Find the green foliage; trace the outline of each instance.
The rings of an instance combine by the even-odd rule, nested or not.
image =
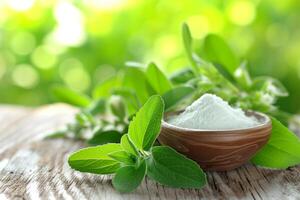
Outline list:
[[[135,92],[138,98],[139,102],[143,103],[141,104],[145,103],[150,96],[155,93],[153,89],[149,83],[146,76],[144,72],[141,68],[135,67],[128,67],[125,69],[125,73],[123,83],[122,82],[123,87],[131,89]]]
[[[265,167],[279,169],[284,169],[296,165],[300,163],[300,139],[293,133],[287,128],[274,118],[272,118],[272,132],[271,137],[268,142],[251,160],[251,162],[257,165]]]
[[[156,93],[161,95],[170,90],[171,88],[172,90],[172,85],[170,81],[167,78],[154,63],[150,63],[147,68],[146,73],[147,79],[152,87],[153,87]]]
[[[147,171],[147,176],[160,183],[171,187],[180,188],[200,188],[206,184],[206,177],[205,175],[197,163],[176,152],[176,151],[169,147],[163,146],[158,146],[151,149],[152,156],[147,161],[148,170]]]
[[[235,80],[240,87],[246,90],[249,90],[252,86],[253,85],[252,80],[248,71],[246,67],[247,62],[244,62],[235,70],[234,75],[233,74]]]
[[[142,161],[137,167],[135,166],[125,166],[119,169],[114,177],[112,182],[115,189],[119,191],[119,192],[126,193],[131,192],[137,188],[140,185],[144,178],[146,174],[146,166],[145,161]]]
[[[88,144],[93,145],[100,145],[108,143],[116,143],[120,142],[122,135],[121,133],[115,130],[110,130],[104,131],[101,129],[97,130],[96,130],[93,135],[92,138],[88,139]]]
[[[72,105],[82,107],[86,107],[90,104],[91,100],[86,96],[68,88],[63,86],[56,86],[52,87],[52,92],[55,97],[60,101],[68,103]]]
[[[93,101],[77,114],[75,124],[69,124],[64,135],[60,133],[58,137],[73,134],[74,138],[88,139],[88,143],[95,145],[102,144],[102,146],[84,149],[72,155],[69,160],[71,167],[79,171],[103,174],[116,173],[112,183],[119,192],[129,192],[134,190],[141,182],[146,175],[160,183],[171,187],[194,188],[201,188],[206,182],[206,176],[198,165],[169,147],[156,146],[154,145],[159,133],[164,111],[177,110],[184,107],[196,98],[207,92],[213,93],[223,98],[231,104],[246,110],[254,110],[267,113],[272,116],[281,116],[285,123],[290,116],[278,109],[275,104],[279,97],[287,96],[288,92],[279,81],[271,77],[252,77],[248,71],[246,60],[238,65],[238,60],[229,47],[221,38],[215,35],[209,35],[205,40],[204,48],[207,53],[205,61],[192,48],[193,39],[186,23],[182,29],[185,48],[193,69],[187,68],[175,74],[169,78],[160,71],[154,63],[150,63],[145,70],[143,63],[131,65],[124,70],[124,77],[118,79],[118,86],[100,85],[94,90],[94,96],[98,97],[98,101]],[[300,163],[300,145],[299,138],[273,117],[273,128],[271,138],[264,148],[251,159],[253,163],[262,166],[283,169]],[[84,138],[84,133],[88,130],[93,132],[92,138]],[[113,127],[116,129],[107,131],[107,127]],[[109,144],[113,142],[121,144]],[[133,181],[127,183],[128,179]]]
[[[117,161],[126,165],[134,165],[136,162],[135,156],[133,155],[129,152],[122,150],[123,151],[119,151],[113,152],[109,154],[108,155],[108,156]]]
[[[195,62],[193,53],[192,48],[192,38],[191,33],[187,24],[185,22],[182,26],[182,34],[183,42],[186,52],[187,55],[192,65],[195,75],[199,75],[198,68],[196,62]]]
[[[69,157],[68,162],[70,166],[74,169],[82,172],[86,172],[100,174],[109,174],[114,173],[121,167],[120,163],[111,158],[108,154],[118,151],[122,150],[121,145],[117,144],[105,144],[105,145],[94,147],[90,147],[83,149],[80,150],[74,153]]]
[[[92,115],[102,114],[105,113],[106,109],[106,103],[105,99],[99,99],[97,100],[96,100],[91,103],[90,104],[86,109],[85,111],[91,114]]]
[[[69,165],[74,169],[79,171],[102,174],[115,173],[112,183],[116,190],[123,192],[130,192],[134,190],[140,185],[146,174],[155,180],[162,184],[173,187],[192,188],[201,188],[206,182],[206,176],[199,166],[194,162],[169,147],[153,147],[154,142],[158,136],[160,130],[160,126],[164,111],[164,106],[162,98],[156,94],[148,100],[137,113],[135,117],[131,122],[129,126],[129,133],[125,135],[121,138],[121,144],[106,144],[101,146],[86,148],[72,154],[69,158]]]
[[[152,146],[160,131],[161,121],[161,120],[163,116],[164,104],[162,98],[159,96],[152,96],[138,112],[131,122],[129,126],[129,137],[130,139],[136,147],[140,150],[144,150],[148,151]]]
[[[93,98],[96,99],[100,98],[107,97],[111,96],[111,92],[113,88],[117,88],[121,86],[121,81],[119,76],[114,76],[98,84],[93,90]]]
[[[254,110],[267,113],[271,115],[279,109],[274,105],[279,97],[287,95],[287,92],[284,86],[277,80],[271,77],[256,78],[252,78],[249,73],[246,66],[247,62],[242,62],[239,66],[237,57],[223,39],[217,35],[209,34],[204,40],[204,47],[203,47],[207,61],[203,59],[198,55],[193,57],[192,64],[196,63],[201,72],[200,75],[189,81],[195,88],[199,96],[206,92],[214,93],[234,105],[246,110]],[[187,54],[191,54],[190,49],[187,49]],[[186,25],[184,29],[189,29]],[[193,39],[190,37],[189,41]]]
[[[179,86],[170,90],[163,94],[162,98],[164,99],[165,105],[165,110],[167,111],[173,108],[179,103],[188,97],[194,92],[194,88],[193,88],[189,86]]]
[[[124,2],[115,3],[108,7],[98,3],[71,0],[67,2],[68,8],[76,10],[81,20],[66,11],[58,15],[53,15],[60,6],[60,1],[50,1],[46,4],[35,1],[23,11],[18,10],[15,6],[0,4],[1,13],[5,13],[5,17],[0,20],[0,33],[1,37],[0,54],[0,93],[6,95],[1,95],[0,99],[1,103],[15,103],[27,105],[39,105],[55,101],[49,93],[48,88],[55,83],[66,85],[74,90],[90,94],[99,81],[103,82],[124,69],[124,61],[128,60],[139,61],[159,61],[164,70],[169,73],[175,69],[181,69],[188,65],[184,62],[184,48],[179,48],[182,39],[178,35],[178,28],[181,21],[186,20],[197,40],[192,41],[192,46],[197,50],[201,49],[203,42],[199,38],[205,37],[207,33],[216,32],[229,43],[233,46],[239,58],[249,58],[251,61],[250,74],[269,75],[279,78],[293,95],[280,100],[279,104],[286,111],[295,113],[299,111],[300,105],[296,103],[300,97],[300,93],[297,86],[300,80],[297,67],[299,46],[298,27],[290,17],[299,18],[300,14],[297,9],[300,5],[300,1],[247,1],[245,5],[250,7],[245,14],[242,9],[230,9],[239,7],[241,1],[235,1],[223,4],[217,1],[210,2],[193,0],[188,2],[180,1],[175,3],[171,1],[159,2],[158,10],[148,8],[157,6],[157,2],[153,1]],[[70,19],[77,23],[59,23],[66,19]],[[27,64],[27,70],[20,70],[20,65]],[[94,26],[100,19],[102,26]],[[201,11],[201,16],[194,14]],[[75,29],[70,25],[77,24]],[[250,18],[238,16],[254,16]],[[182,10],[179,16],[177,10]]]
[[[121,140],[121,144],[124,150],[128,152],[133,155],[138,155],[138,151],[137,149],[133,143],[128,136],[128,134],[126,134],[122,136]]]
[[[111,98],[110,103],[110,108],[112,112],[112,114],[114,114],[118,119],[122,121],[126,116],[126,109],[123,101],[121,97],[119,96],[113,96],[113,98]]]
[[[190,68],[185,68],[173,74],[170,78],[171,82],[177,85],[180,84],[184,84],[191,80],[195,78],[195,76],[193,72]]]
[[[230,48],[226,43],[220,36],[214,34],[210,34],[205,38],[204,43],[204,51],[208,60],[212,61],[212,62],[220,64],[225,67],[228,72],[232,75],[233,75],[238,66],[239,65],[238,60],[235,55]]]

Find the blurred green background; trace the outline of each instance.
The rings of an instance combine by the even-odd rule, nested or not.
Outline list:
[[[162,70],[169,74],[187,65],[188,61],[184,53],[181,37],[181,24],[186,21],[191,29],[193,35],[201,46],[201,40],[209,33],[216,33],[222,35],[241,58],[248,58],[250,65],[250,71],[252,75],[271,75],[280,79],[290,92],[290,97],[282,99],[278,103],[282,109],[293,113],[300,112],[300,25],[300,1],[296,0],[189,0],[182,1],[160,0],[77,0],[70,1],[56,0],[0,0],[0,103],[31,105],[40,105],[54,101],[49,91],[50,86],[59,82],[79,91],[89,93],[92,87],[98,83],[107,79],[114,75],[116,71],[124,66],[125,61],[135,61],[144,62],[155,61]]]

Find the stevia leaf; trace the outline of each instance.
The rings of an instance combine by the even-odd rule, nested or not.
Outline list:
[[[93,147],[90,147],[82,149],[74,153],[69,157],[68,162],[70,166],[74,169],[82,172],[86,172],[98,174],[109,174],[114,173],[121,167],[120,163],[108,156],[108,154],[114,152],[122,150],[122,148],[120,144],[105,144],[105,145]]]
[[[199,75],[197,64],[195,60],[194,59],[193,51],[192,46],[193,39],[192,38],[191,33],[187,24],[185,22],[182,26],[182,36],[185,49],[185,50],[190,61],[192,65],[193,69],[195,75]]]
[[[183,100],[190,96],[194,91],[194,88],[187,86],[179,86],[170,90],[164,94],[163,93],[162,97],[165,103],[165,110],[167,111],[169,110],[179,103]]]
[[[104,131],[100,129],[99,128],[94,134],[92,138],[87,141],[89,145],[100,145],[110,143],[119,143],[121,139],[122,135],[119,131],[113,130],[108,130]]]
[[[126,115],[126,108],[124,103],[121,97],[122,96],[115,96],[115,95],[111,97],[110,100],[109,104],[111,112],[121,120],[125,120],[124,119]]]
[[[275,96],[284,97],[289,95],[288,91],[287,90],[281,82],[271,77],[265,76],[261,76],[263,77],[258,77],[253,80],[252,90],[261,90],[266,92]]]
[[[140,185],[144,178],[146,173],[146,166],[145,161],[142,161],[140,165],[138,167],[132,166],[126,166],[119,169],[114,177],[112,181],[112,183],[115,189],[120,192],[125,193],[131,192],[137,188]]]
[[[128,138],[128,134],[126,134],[122,136],[121,141],[121,145],[125,151],[134,155],[138,155],[138,152],[136,148],[132,142],[131,143],[129,136]]]
[[[106,109],[106,103],[105,99],[99,99],[95,101],[94,101],[87,107],[85,111],[91,114],[91,115],[95,115],[104,113]]]
[[[155,94],[155,92],[149,83],[146,76],[144,71],[140,68],[136,67],[127,67],[125,70],[124,81],[123,79],[122,86],[125,88],[132,89],[136,94],[138,98],[141,103],[145,103],[150,96],[154,94]]]
[[[216,63],[212,65],[220,74],[221,75],[228,81],[232,84],[236,84],[236,82],[235,78],[227,69],[223,67],[223,65]]]
[[[190,56],[191,56],[192,44],[192,38],[191,33],[187,24],[185,23],[183,23],[182,28],[182,34],[184,46],[186,50],[186,51],[189,55]]]
[[[206,176],[205,174],[196,162],[193,161],[178,153],[170,147],[164,146],[156,146],[158,147],[153,147],[151,151],[153,155],[147,161],[147,176],[148,176],[161,184],[172,187],[179,188],[200,188],[206,184]]]
[[[156,92],[158,94],[162,94],[171,89],[172,88],[172,84],[171,83],[167,78],[154,63],[150,63],[147,68],[146,73],[147,79],[148,81]]]
[[[108,156],[117,161],[123,163],[127,165],[134,165],[136,161],[135,157],[131,154],[127,152],[122,150],[123,151],[119,151],[113,152],[108,154]]]
[[[208,59],[213,62],[220,64],[226,68],[231,75],[233,75],[239,64],[237,57],[235,55],[231,49],[228,45],[220,36],[214,34],[210,34],[205,38],[204,43],[204,51],[206,55],[207,59]]]
[[[136,147],[140,150],[149,150],[153,144],[157,137],[160,131],[161,121],[163,115],[164,109],[164,105],[163,101],[161,97],[157,95],[155,95],[149,98],[149,99],[144,105],[137,113],[136,115],[131,122],[129,126],[129,137],[130,139]]]
[[[249,73],[246,67],[247,63],[245,61],[241,63],[239,67],[235,70],[234,75],[234,77],[238,84],[243,88],[247,90],[248,89],[252,86],[252,81]]]
[[[300,164],[300,141],[298,137],[287,128],[274,118],[272,118],[272,132],[271,137],[268,142],[251,160],[251,162],[257,165],[270,168],[280,169],[284,169],[288,167]]]
[[[97,99],[105,97],[109,97],[111,94],[112,90],[121,86],[121,78],[118,76],[114,76],[110,78],[104,81],[103,81],[96,86],[93,90],[92,94],[94,99]]]
[[[75,106],[82,107],[87,107],[91,102],[90,98],[88,97],[83,94],[77,92],[64,86],[55,86],[53,87],[52,88],[52,93],[58,100]]]
[[[137,96],[134,90],[126,88],[117,88],[119,89],[114,89],[112,93],[116,95],[118,95],[122,97],[125,101],[127,109],[129,115],[131,115],[137,112],[137,111],[140,107],[141,106]]]
[[[78,113],[77,113],[75,117],[77,123],[82,126],[82,128],[87,125],[93,124],[95,123],[95,119],[94,118],[91,114],[91,113],[83,111]]]
[[[173,84],[184,84],[190,80],[194,78],[195,78],[195,76],[192,70],[188,68],[185,68],[177,72],[172,75],[171,75],[170,79]]]

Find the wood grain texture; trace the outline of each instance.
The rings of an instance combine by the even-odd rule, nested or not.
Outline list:
[[[249,164],[229,172],[216,172],[208,173],[208,178],[209,184],[202,189],[194,190],[173,189],[161,186],[147,178],[140,187],[134,192],[129,194],[120,194],[113,189],[111,183],[111,176],[104,176],[88,174],[84,174],[71,170],[66,161],[69,154],[83,146],[83,143],[67,140],[60,139],[52,140],[43,140],[43,137],[51,131],[63,126],[67,122],[72,121],[76,110],[63,104],[57,104],[34,109],[5,106],[0,107],[0,200],[7,199],[111,199],[231,199],[300,199],[300,167],[294,167],[287,170],[270,170],[255,167]]]

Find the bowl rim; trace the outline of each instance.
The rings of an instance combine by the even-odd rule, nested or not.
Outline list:
[[[246,132],[253,133],[253,131],[255,131],[270,127],[272,127],[271,118],[266,114],[260,112],[254,111],[246,111],[255,116],[255,115],[264,118],[264,122],[252,127],[241,128],[233,129],[222,129],[224,130],[216,129],[198,129],[179,127],[171,124],[167,122],[166,122],[164,118],[162,120],[162,127],[165,128],[174,130],[178,132],[191,134],[192,133],[198,133],[196,134],[203,133],[210,133],[210,134],[214,133],[218,134],[220,133],[224,133],[229,134],[229,133],[233,134],[248,133]]]

